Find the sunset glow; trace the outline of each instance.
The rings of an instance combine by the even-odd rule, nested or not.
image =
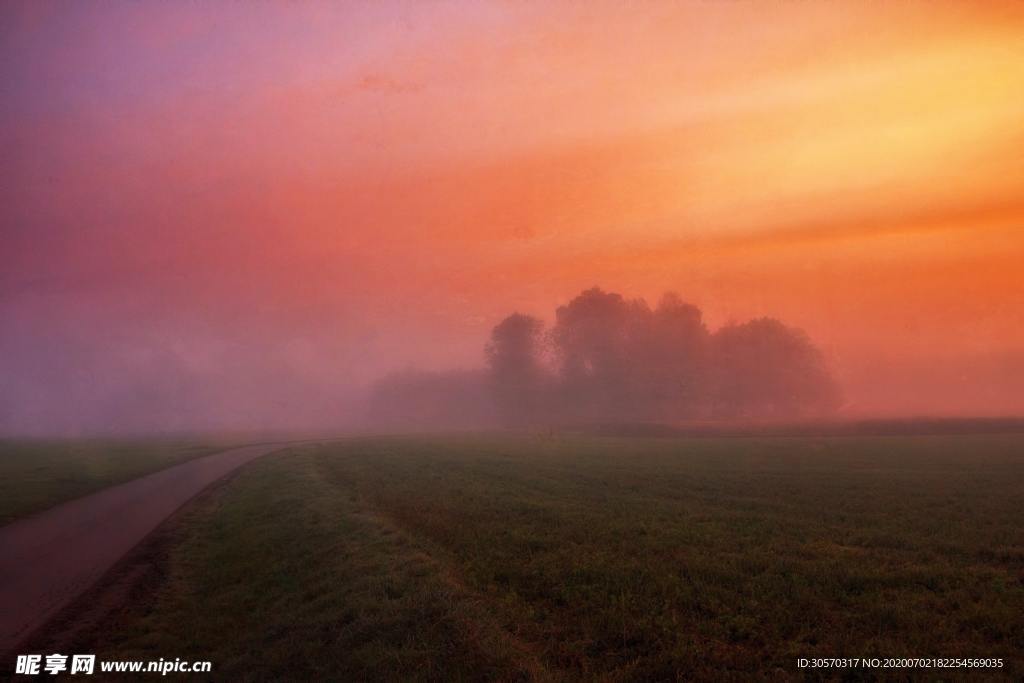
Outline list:
[[[850,2],[518,3],[495,2],[87,3],[6,2],[0,10],[2,199],[0,258],[0,368],[14,389],[0,397],[0,426],[29,431],[51,423],[87,429],[109,418],[94,396],[120,395],[139,382],[194,407],[234,405],[209,417],[209,424],[233,426],[274,415],[283,425],[317,423],[343,410],[350,394],[391,368],[477,366],[491,326],[514,309],[542,317],[592,284],[652,301],[669,289],[702,308],[710,325],[771,314],[804,329],[820,345],[843,384],[848,415],[1003,415],[1024,413],[1024,5],[1017,3]],[[167,408],[180,426],[196,419]]]

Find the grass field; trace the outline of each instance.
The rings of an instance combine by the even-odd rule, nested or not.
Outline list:
[[[97,440],[0,440],[0,525],[66,501],[227,447],[224,443],[201,442],[179,439]]]
[[[1019,679],[1024,673],[1024,436],[652,439],[480,435],[430,438],[372,438],[299,448],[255,463],[175,520],[160,542],[158,568],[113,617],[74,637],[73,647],[108,657],[209,659],[222,679],[641,680],[804,676],[795,666],[797,657],[1004,657],[1006,667],[997,675]]]

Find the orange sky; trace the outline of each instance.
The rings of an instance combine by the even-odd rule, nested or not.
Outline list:
[[[201,377],[216,370],[223,383],[252,394],[254,363],[260,378],[330,395],[329,385],[356,385],[391,367],[477,365],[484,336],[501,316],[514,309],[549,317],[555,305],[593,284],[652,300],[669,288],[701,307],[711,325],[770,314],[803,328],[824,348],[847,390],[849,414],[1024,414],[1024,7],[1021,3],[859,2],[480,3],[4,3],[0,32],[4,109],[0,111],[4,215],[0,307],[11,324],[0,339],[13,367],[48,363],[36,340],[49,339],[50,354],[79,358],[68,349],[111,348],[86,354],[96,371],[160,349]],[[41,392],[36,416],[59,390],[60,377],[21,371],[19,388]]]

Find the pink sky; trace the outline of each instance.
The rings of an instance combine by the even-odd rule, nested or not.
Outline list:
[[[0,370],[10,379],[0,395],[0,426],[13,430],[117,424],[118,405],[138,407],[126,420],[149,426],[323,423],[344,410],[350,393],[388,368],[477,366],[489,327],[512,309],[549,317],[554,307],[592,284],[651,300],[671,289],[701,307],[712,325],[769,314],[803,328],[822,346],[846,389],[849,414],[1021,414],[1024,404],[1024,7],[1018,3],[736,3],[301,2],[223,3],[4,3],[0,13],[2,251],[0,255]]]

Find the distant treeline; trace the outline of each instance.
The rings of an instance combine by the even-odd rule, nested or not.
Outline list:
[[[509,426],[643,422],[674,423],[699,420],[784,420],[825,417],[835,412],[841,404],[839,389],[817,348],[804,333],[768,317],[709,331],[700,310],[670,292],[653,309],[642,299],[628,300],[618,294],[592,287],[556,310],[554,326],[547,328],[541,319],[515,312],[495,326],[485,349],[486,367],[477,371],[429,372],[412,371],[391,375],[378,382],[370,395],[371,420],[386,426],[459,427],[500,423]]]

